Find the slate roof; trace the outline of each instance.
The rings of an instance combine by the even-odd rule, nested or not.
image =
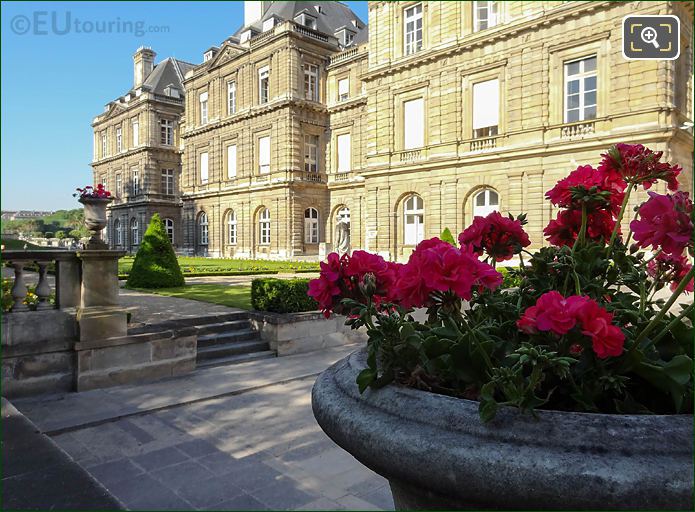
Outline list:
[[[164,90],[167,86],[171,85],[176,88],[182,93],[184,92],[183,81],[185,74],[196,66],[190,63],[170,57],[162,61],[154,67],[153,71],[148,75],[143,84],[143,89],[147,89],[157,94],[164,94]]]

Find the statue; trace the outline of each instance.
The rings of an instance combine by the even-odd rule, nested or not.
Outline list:
[[[340,219],[336,226],[335,241],[335,249],[339,256],[350,253],[350,225],[349,221],[343,218],[344,219]]]

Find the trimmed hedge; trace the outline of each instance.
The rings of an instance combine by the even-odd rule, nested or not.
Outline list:
[[[131,288],[165,288],[183,286],[185,282],[177,258],[168,237],[162,220],[156,212],[153,216],[142,240],[131,269],[126,285]]]
[[[308,296],[308,287],[309,279],[292,279],[288,280],[273,278],[259,278],[252,281],[251,292],[252,305],[255,310],[279,313],[291,313],[318,310],[318,305],[314,299]]]

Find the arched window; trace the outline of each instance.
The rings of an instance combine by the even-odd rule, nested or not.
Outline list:
[[[236,215],[234,211],[230,211],[227,217],[227,243],[234,246],[237,242],[237,220]]]
[[[198,224],[199,226],[199,245],[203,245],[208,246],[208,233],[209,233],[208,229],[209,227],[207,214],[203,211],[199,216],[199,220]]]
[[[122,245],[122,237],[121,224],[119,220],[120,219],[115,219],[113,223],[113,229],[114,233],[115,245],[120,246]]]
[[[259,216],[259,243],[262,245],[269,245],[271,240],[270,219],[270,210],[266,208],[262,210]]]
[[[138,222],[136,218],[132,218],[130,223],[131,237],[131,245],[138,245],[139,243],[139,227]]]
[[[473,201],[473,217],[479,216],[484,217],[495,211],[499,211],[499,195],[493,190],[489,189],[485,189],[475,194]]]
[[[305,243],[310,244],[314,244],[319,243],[319,230],[318,211],[314,208],[307,208],[304,213],[304,235]]]
[[[174,243],[174,222],[173,220],[169,218],[165,218],[164,220],[164,224],[167,235],[169,239],[172,244]]]
[[[411,195],[404,201],[404,245],[416,245],[424,239],[424,206],[422,198],[416,195]]]

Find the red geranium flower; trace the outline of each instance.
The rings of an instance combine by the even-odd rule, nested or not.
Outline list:
[[[341,295],[341,289],[339,285],[342,278],[341,265],[340,259],[337,253],[330,253],[327,258],[327,261],[320,263],[321,270],[320,277],[310,281],[308,295],[315,299],[319,306],[323,310],[324,316],[328,318],[334,306],[335,301]]]
[[[612,325],[613,314],[609,313],[594,301],[587,298],[587,300],[582,301],[580,306],[576,309],[575,313],[577,320],[581,325],[581,332],[592,339],[592,347],[597,357],[604,359],[610,357],[616,357],[622,354],[625,336],[619,327]]]
[[[481,255],[485,252],[497,261],[502,261],[510,259],[531,243],[527,234],[523,229],[521,221],[502,216],[499,212],[495,211],[484,217],[476,216],[471,225],[462,232],[458,238],[462,246],[470,245],[476,253]]]
[[[640,218],[632,221],[630,227],[634,234],[638,247],[646,247],[651,245],[654,249],[661,248],[664,253],[679,255],[683,253],[684,248],[688,246],[691,241],[694,226],[691,217],[693,209],[693,204],[687,193],[679,192],[672,195],[665,195],[649,192],[650,199],[645,202],[639,209]]]
[[[692,266],[685,255],[673,255],[662,252],[649,262],[647,266],[647,272],[654,278],[659,278],[668,277],[670,282],[670,288],[673,292],[687,273],[691,270]],[[693,292],[695,287],[694,279],[691,279],[684,290],[687,292]]]
[[[608,192],[609,196],[603,200],[599,199],[587,204],[588,208],[593,209],[608,204],[611,210],[617,213],[624,197],[625,184],[621,177],[615,173],[598,171],[589,165],[580,166],[566,177],[558,182],[553,188],[546,193],[546,197],[556,206],[566,208],[581,209],[581,203],[572,197],[573,189],[582,188],[588,192],[593,188],[595,193]]]
[[[563,210],[558,213],[557,219],[551,221],[546,227],[543,232],[547,239],[551,244],[559,247],[566,245],[570,246],[575,243],[581,227],[581,212],[577,210]],[[596,242],[604,241],[608,242],[615,226],[615,221],[610,213],[604,210],[597,210],[587,215],[587,230],[586,235],[587,239]]]
[[[664,152],[655,152],[640,144],[629,144],[619,143],[614,146],[606,153],[602,155],[603,159],[598,167],[600,171],[609,172],[613,171],[618,173],[628,182],[643,185],[644,189],[648,189],[659,180],[665,181],[669,189],[673,191],[678,190],[678,175],[683,171],[680,166],[659,162]]]

